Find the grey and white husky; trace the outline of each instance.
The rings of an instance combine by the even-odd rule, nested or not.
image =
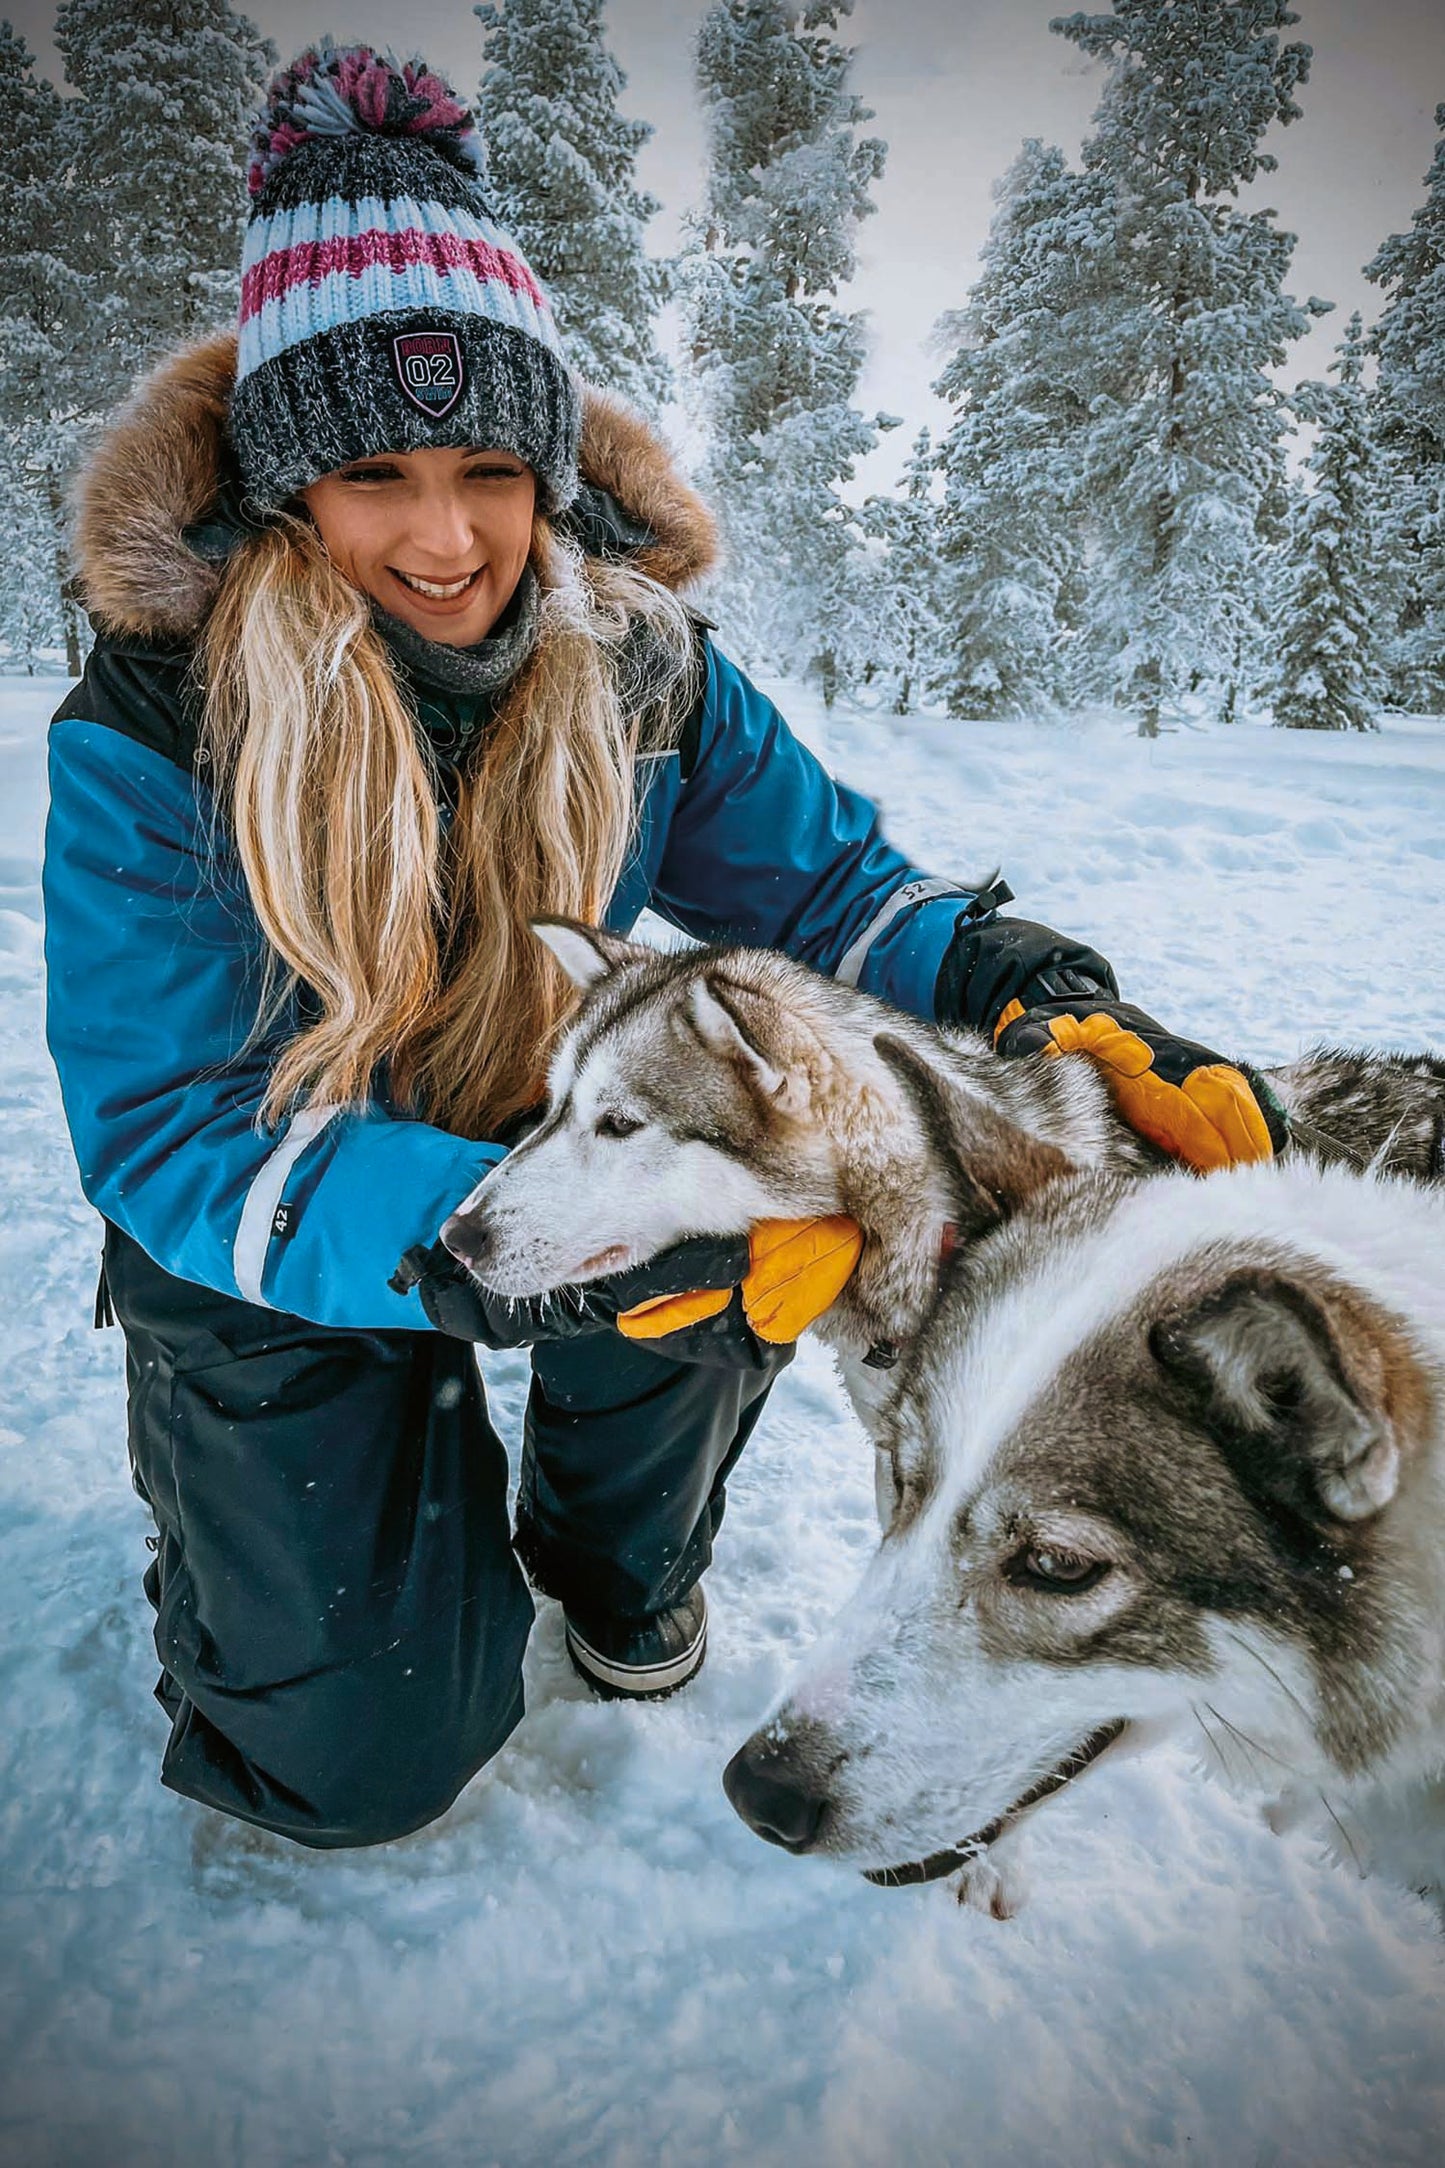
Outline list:
[[[1223,1775],[1275,1793],[1277,1821],[1320,1815],[1345,1845],[1437,1889],[1445,1715],[1445,1192],[1419,1186],[1441,1174],[1445,1064],[1430,1059],[1321,1052],[1267,1074],[1312,1156],[1199,1180],[1173,1172],[1121,1122],[1087,1060],[1000,1061],[972,1034],[936,1031],[769,952],[651,950],[573,925],[538,928],[586,996],[554,1056],[546,1117],[452,1218],[447,1237],[491,1290],[520,1296],[638,1264],[686,1234],[741,1232],[760,1219],[850,1213],[866,1237],[858,1272],[818,1330],[834,1347],[878,1452],[884,1541],[861,1586],[776,1714],[733,1759],[726,1782],[740,1813],[773,1842],[850,1860],[884,1883],[957,1876],[961,1895],[1003,1914],[1015,1903],[1018,1831],[1026,1816],[1096,1760],[1170,1733],[1194,1738]]]
[[[1000,1061],[981,1036],[931,1027],[772,951],[707,949],[666,953],[568,922],[540,921],[536,929],[585,996],[552,1061],[546,1118],[451,1216],[444,1237],[492,1292],[523,1296],[641,1264],[687,1234],[741,1234],[760,1219],[848,1214],[865,1237],[857,1271],[816,1330],[836,1353],[848,1392],[871,1433],[891,1392],[888,1370],[928,1316],[946,1256],[1002,1222],[1045,1182],[1082,1170],[1138,1175],[1170,1164],[1116,1114],[1101,1076],[1087,1058]],[[1420,1176],[1437,1170],[1445,1131],[1445,1063],[1418,1058],[1322,1053],[1266,1074],[1313,1151],[1363,1164],[1376,1159]],[[947,1169],[917,1098],[879,1037],[945,1069],[957,1105]]]
[[[951,1267],[950,1282],[909,1354],[882,1428],[897,1498],[885,1539],[846,1609],[824,1632],[781,1706],[730,1763],[724,1783],[742,1816],[771,1842],[852,1862],[886,1885],[956,1876],[960,1898],[1004,1918],[1018,1906],[1023,1820],[1102,1758],[1175,1738],[1226,1781],[1258,1798],[1275,1828],[1307,1822],[1362,1871],[1374,1866],[1440,1900],[1445,1886],[1445,1191],[1296,1162],[1137,1185],[1089,1175],[1055,1184]]]

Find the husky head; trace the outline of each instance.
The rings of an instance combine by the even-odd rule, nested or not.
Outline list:
[[[447,1245],[497,1294],[525,1295],[623,1270],[687,1236],[741,1234],[760,1218],[807,1216],[839,1209],[837,1154],[811,1115],[820,1051],[815,1034],[776,997],[779,974],[797,979],[800,1000],[827,1001],[832,989],[786,960],[751,951],[660,952],[572,922],[538,921],[534,927],[585,997],[551,1066],[546,1117],[460,1207],[442,1230]]]
[[[547,1115],[446,1222],[442,1239],[493,1293],[526,1296],[638,1265],[687,1235],[741,1235],[758,1221],[847,1212],[863,1226],[876,1286],[900,1303],[929,1299],[942,1230],[954,1244],[972,1241],[1073,1163],[1047,1133],[1051,1125],[1088,1159],[1103,1152],[1102,1090],[1077,1062],[1000,1063],[982,1037],[954,1032],[945,1040],[857,989],[840,986],[777,952],[729,948],[663,953],[570,921],[537,921],[535,928],[584,996],[551,1064]],[[928,1143],[932,1112],[901,1071],[910,1047],[895,1034],[910,1033],[946,1068],[953,1105],[949,1158]]]
[[[724,1781],[735,1806],[761,1835],[792,1850],[847,1857],[881,1882],[924,1880],[966,1866],[1015,1822],[1113,1748],[1173,1733],[1194,1739],[1222,1773],[1253,1788],[1353,1775],[1392,1752],[1440,1638],[1439,1575],[1427,1600],[1403,1558],[1422,1496],[1439,1482],[1437,1379],[1401,1319],[1343,1275],[1293,1232],[1312,1215],[1348,1232],[1362,1211],[1381,1217],[1380,1184],[1259,1167],[1200,1181],[1183,1174],[1132,1187],[1091,1175],[1042,1190],[1032,1206],[963,1257],[909,1360],[885,1423],[897,1504],[878,1555],[780,1709],[731,1762]],[[936,1135],[948,1132],[947,1080],[917,1076]]]

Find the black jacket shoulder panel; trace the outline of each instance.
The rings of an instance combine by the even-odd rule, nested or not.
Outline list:
[[[194,672],[194,650],[189,644],[149,644],[103,634],[97,637],[82,677],[56,711],[53,721],[76,719],[96,723],[145,746],[188,771],[194,769],[204,699]]]

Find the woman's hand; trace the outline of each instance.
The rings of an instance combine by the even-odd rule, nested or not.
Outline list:
[[[774,1346],[791,1344],[832,1305],[854,1271],[862,1249],[862,1231],[850,1217],[839,1215],[794,1221],[761,1221],[749,1232],[747,1270],[736,1287],[717,1291],[692,1290],[679,1295],[656,1294],[619,1315],[618,1328],[626,1337],[640,1341],[667,1340],[662,1352],[671,1353],[680,1333],[739,1311],[748,1328],[760,1340]]]
[[[1230,1165],[1271,1159],[1288,1137],[1283,1113],[1265,1083],[1201,1044],[1174,1035],[1141,1010],[1124,1002],[1085,998],[1044,1003],[1028,1009],[1016,999],[1000,1018],[995,1033],[995,1050],[1004,1055],[1086,1053],[1104,1073],[1117,1111],[1137,1132],[1197,1172],[1211,1172]]]
[[[495,1348],[511,1348],[617,1330],[622,1315],[638,1306],[712,1290],[710,1314],[685,1322],[682,1330],[668,1331],[658,1350],[678,1360],[722,1367],[766,1368],[776,1362],[774,1353],[752,1330],[735,1295],[750,1266],[748,1238],[697,1238],[674,1245],[647,1265],[580,1286],[565,1286],[534,1297],[510,1298],[488,1292],[441,1242],[407,1251],[390,1283],[400,1294],[415,1290],[428,1320],[442,1333]]]
[[[1199,1173],[1274,1156],[1288,1140],[1284,1113],[1263,1079],[1202,1045],[1172,1033],[1142,1010],[1122,1001],[1111,965],[1097,951],[1036,922],[1000,917],[996,905],[1012,899],[1006,885],[993,884],[961,920],[940,972],[936,1004],[939,1022],[964,1024],[990,1037],[1001,1056],[1087,1054],[1103,1072],[1118,1112],[1139,1134]]]
[[[776,1362],[775,1349],[793,1343],[834,1301],[856,1266],[863,1239],[853,1220],[835,1217],[793,1222],[761,1222],[744,1238],[689,1238],[629,1272],[527,1298],[511,1299],[489,1293],[441,1243],[407,1251],[391,1284],[401,1293],[416,1289],[430,1323],[450,1335],[500,1349],[612,1329],[675,1360],[720,1367],[766,1368]]]

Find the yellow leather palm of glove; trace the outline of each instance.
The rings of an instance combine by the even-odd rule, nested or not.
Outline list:
[[[862,1248],[862,1232],[850,1217],[836,1216],[806,1220],[758,1222],[749,1232],[750,1267],[740,1285],[746,1319],[758,1338],[773,1345],[790,1343],[830,1308],[854,1271]],[[653,1298],[618,1316],[618,1329],[631,1340],[653,1340],[721,1313],[733,1299],[731,1288]]]
[[[1176,1037],[1132,1007],[1053,1003],[1027,1011],[1016,1000],[1003,1012],[995,1032],[995,1045],[1004,1053],[1087,1054],[1105,1074],[1116,1107],[1132,1128],[1199,1173],[1274,1157],[1277,1140],[1246,1074],[1205,1048]]]

